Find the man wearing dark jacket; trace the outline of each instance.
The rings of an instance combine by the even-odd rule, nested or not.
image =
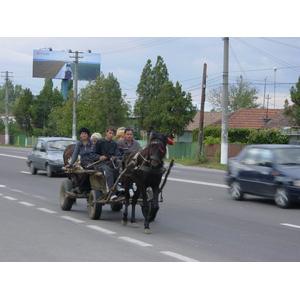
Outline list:
[[[94,169],[101,168],[104,172],[109,190],[113,186],[119,174],[119,168],[120,164],[117,160],[120,155],[119,148],[117,142],[113,140],[116,132],[115,127],[109,126],[106,130],[106,136],[98,140],[94,146],[91,155],[93,161],[101,161],[96,165]],[[115,199],[117,197],[113,191],[111,199]]]

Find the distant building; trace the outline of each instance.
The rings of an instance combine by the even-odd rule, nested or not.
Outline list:
[[[8,115],[9,122],[11,120],[15,121],[15,116],[11,114]],[[6,115],[4,114],[0,114],[0,117],[4,122],[5,120]]]

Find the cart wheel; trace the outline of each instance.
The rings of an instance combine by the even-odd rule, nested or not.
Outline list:
[[[60,201],[61,209],[63,210],[67,210],[67,211],[71,210],[72,206],[74,203],[74,198],[72,198],[66,197],[66,192],[71,190],[73,187],[73,186],[72,182],[68,179],[67,179],[62,182],[60,190]]]
[[[121,202],[117,202],[113,203],[110,203],[111,209],[113,211],[120,211],[122,209],[123,205]]]
[[[89,199],[89,213],[90,219],[96,220],[100,218],[102,211],[102,203],[93,203],[100,198],[101,194],[102,193],[98,190],[93,190],[90,192]]]

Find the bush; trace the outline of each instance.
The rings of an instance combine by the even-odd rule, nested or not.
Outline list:
[[[280,130],[278,129],[259,130],[246,128],[228,128],[228,143],[233,144],[243,144],[247,145],[248,144],[288,144],[289,140],[289,136],[281,135]],[[221,127],[219,126],[215,127],[211,126],[204,127],[204,144],[208,145],[210,144],[221,143]],[[193,132],[193,141],[198,141],[198,133],[199,129],[195,129]]]

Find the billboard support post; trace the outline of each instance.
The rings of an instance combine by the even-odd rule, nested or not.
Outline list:
[[[68,87],[67,82],[73,78],[74,82],[73,116],[72,129],[72,138],[76,139],[77,106],[78,88],[78,80],[94,80],[100,75],[100,54],[92,53],[89,49],[83,56],[79,56],[79,53],[84,53],[77,51],[73,52],[69,48],[68,52],[62,51],[54,51],[50,50],[44,50],[42,49],[33,51],[33,77],[44,78],[63,79],[63,95],[67,100]],[[70,53],[76,54],[70,57]],[[72,62],[72,57],[76,60]],[[78,59],[81,58],[80,65]]]

